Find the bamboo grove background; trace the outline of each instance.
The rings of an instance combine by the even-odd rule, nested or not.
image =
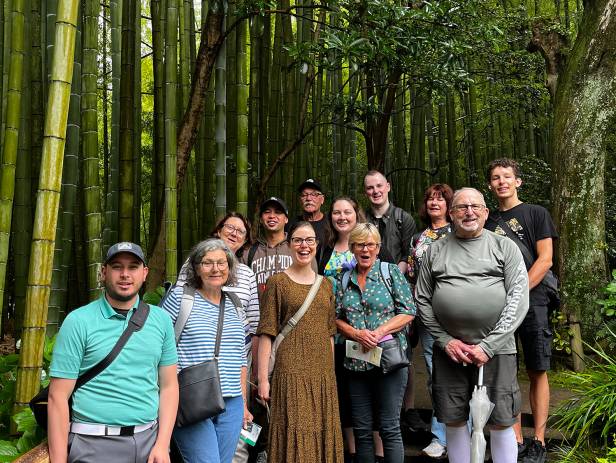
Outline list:
[[[520,159],[540,174],[549,170],[553,103],[543,57],[529,44],[539,25],[573,39],[582,10],[581,0],[480,0],[456,1],[338,0],[315,3],[304,0],[233,0],[0,0],[0,156],[0,304],[3,333],[11,333],[33,348],[22,352],[18,403],[36,392],[44,335],[53,336],[67,311],[97,297],[99,265],[107,248],[119,239],[139,242],[146,249],[152,271],[149,288],[175,278],[179,264],[194,243],[208,235],[217,217],[232,209],[253,217],[259,200],[274,193],[295,208],[295,187],[307,177],[319,178],[330,198],[342,193],[361,198],[363,172],[376,167],[389,174],[394,202],[414,214],[426,186],[438,180],[454,186],[483,185],[484,167],[492,158],[508,156]],[[548,188],[540,184],[538,196],[549,202]]]

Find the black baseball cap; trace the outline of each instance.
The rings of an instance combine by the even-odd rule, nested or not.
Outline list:
[[[106,258],[104,264],[106,264],[114,257],[119,254],[124,253],[128,253],[133,255],[146,264],[145,257],[142,248],[138,245],[134,243],[128,242],[120,242],[111,246],[108,250]]]
[[[298,187],[298,193],[301,193],[304,189],[309,188],[316,190],[322,193],[323,191],[321,186],[320,183],[315,180],[311,178],[310,178],[306,180]]]
[[[261,204],[260,209],[260,214],[264,214],[263,213],[269,204],[275,204],[278,208],[282,210],[287,217],[288,217],[288,209],[285,203],[282,199],[275,197],[270,197]]]

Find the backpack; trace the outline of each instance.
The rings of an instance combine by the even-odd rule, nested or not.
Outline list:
[[[172,284],[168,281],[163,282],[163,287],[165,288],[165,292],[158,305],[161,308],[168,297],[171,291],[178,285]],[[226,295],[230,298],[234,305],[236,310],[243,309],[242,303],[236,293],[232,291],[224,291]]]
[[[389,293],[393,300],[394,299],[392,287],[393,286],[389,264],[389,263],[380,261],[380,273],[381,277],[385,284]],[[350,281],[351,271],[353,270],[348,270],[343,274],[342,279],[342,287],[345,292],[348,287]]]
[[[251,245],[247,258],[246,264],[251,270],[252,268],[252,263],[256,252],[260,243],[256,242]]]

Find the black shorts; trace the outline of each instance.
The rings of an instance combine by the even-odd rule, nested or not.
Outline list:
[[[516,333],[522,348],[524,359],[524,363],[527,370],[542,371],[546,371],[550,369],[551,357],[551,348],[553,335],[548,318],[548,310],[547,306],[530,306],[526,316]]]
[[[444,424],[468,421],[470,408],[469,404],[478,376],[478,368],[473,365],[466,366],[456,363],[439,347],[434,345],[433,361],[432,388],[435,413],[438,420]],[[500,426],[510,426],[516,422],[516,418],[521,409],[521,395],[517,379],[516,354],[495,355],[484,366],[484,384],[487,390],[488,396],[495,406],[488,420],[488,424]]]

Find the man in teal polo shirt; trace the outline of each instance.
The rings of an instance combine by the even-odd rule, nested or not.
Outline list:
[[[160,308],[151,306],[149,315],[144,326],[133,334],[115,360],[103,371],[74,392],[76,379],[105,357],[112,349],[140,304],[138,293],[146,278],[148,271],[142,249],[134,243],[122,242],[110,247],[101,272],[101,280],[106,291],[99,299],[70,313],[62,324],[54,349],[50,372],[51,379],[48,408],[48,430],[50,459],[52,463],[61,462],[168,463],[170,438],[175,420],[178,402],[177,359],[173,328],[170,317]],[[72,395],[72,413],[70,417],[68,403]]]

